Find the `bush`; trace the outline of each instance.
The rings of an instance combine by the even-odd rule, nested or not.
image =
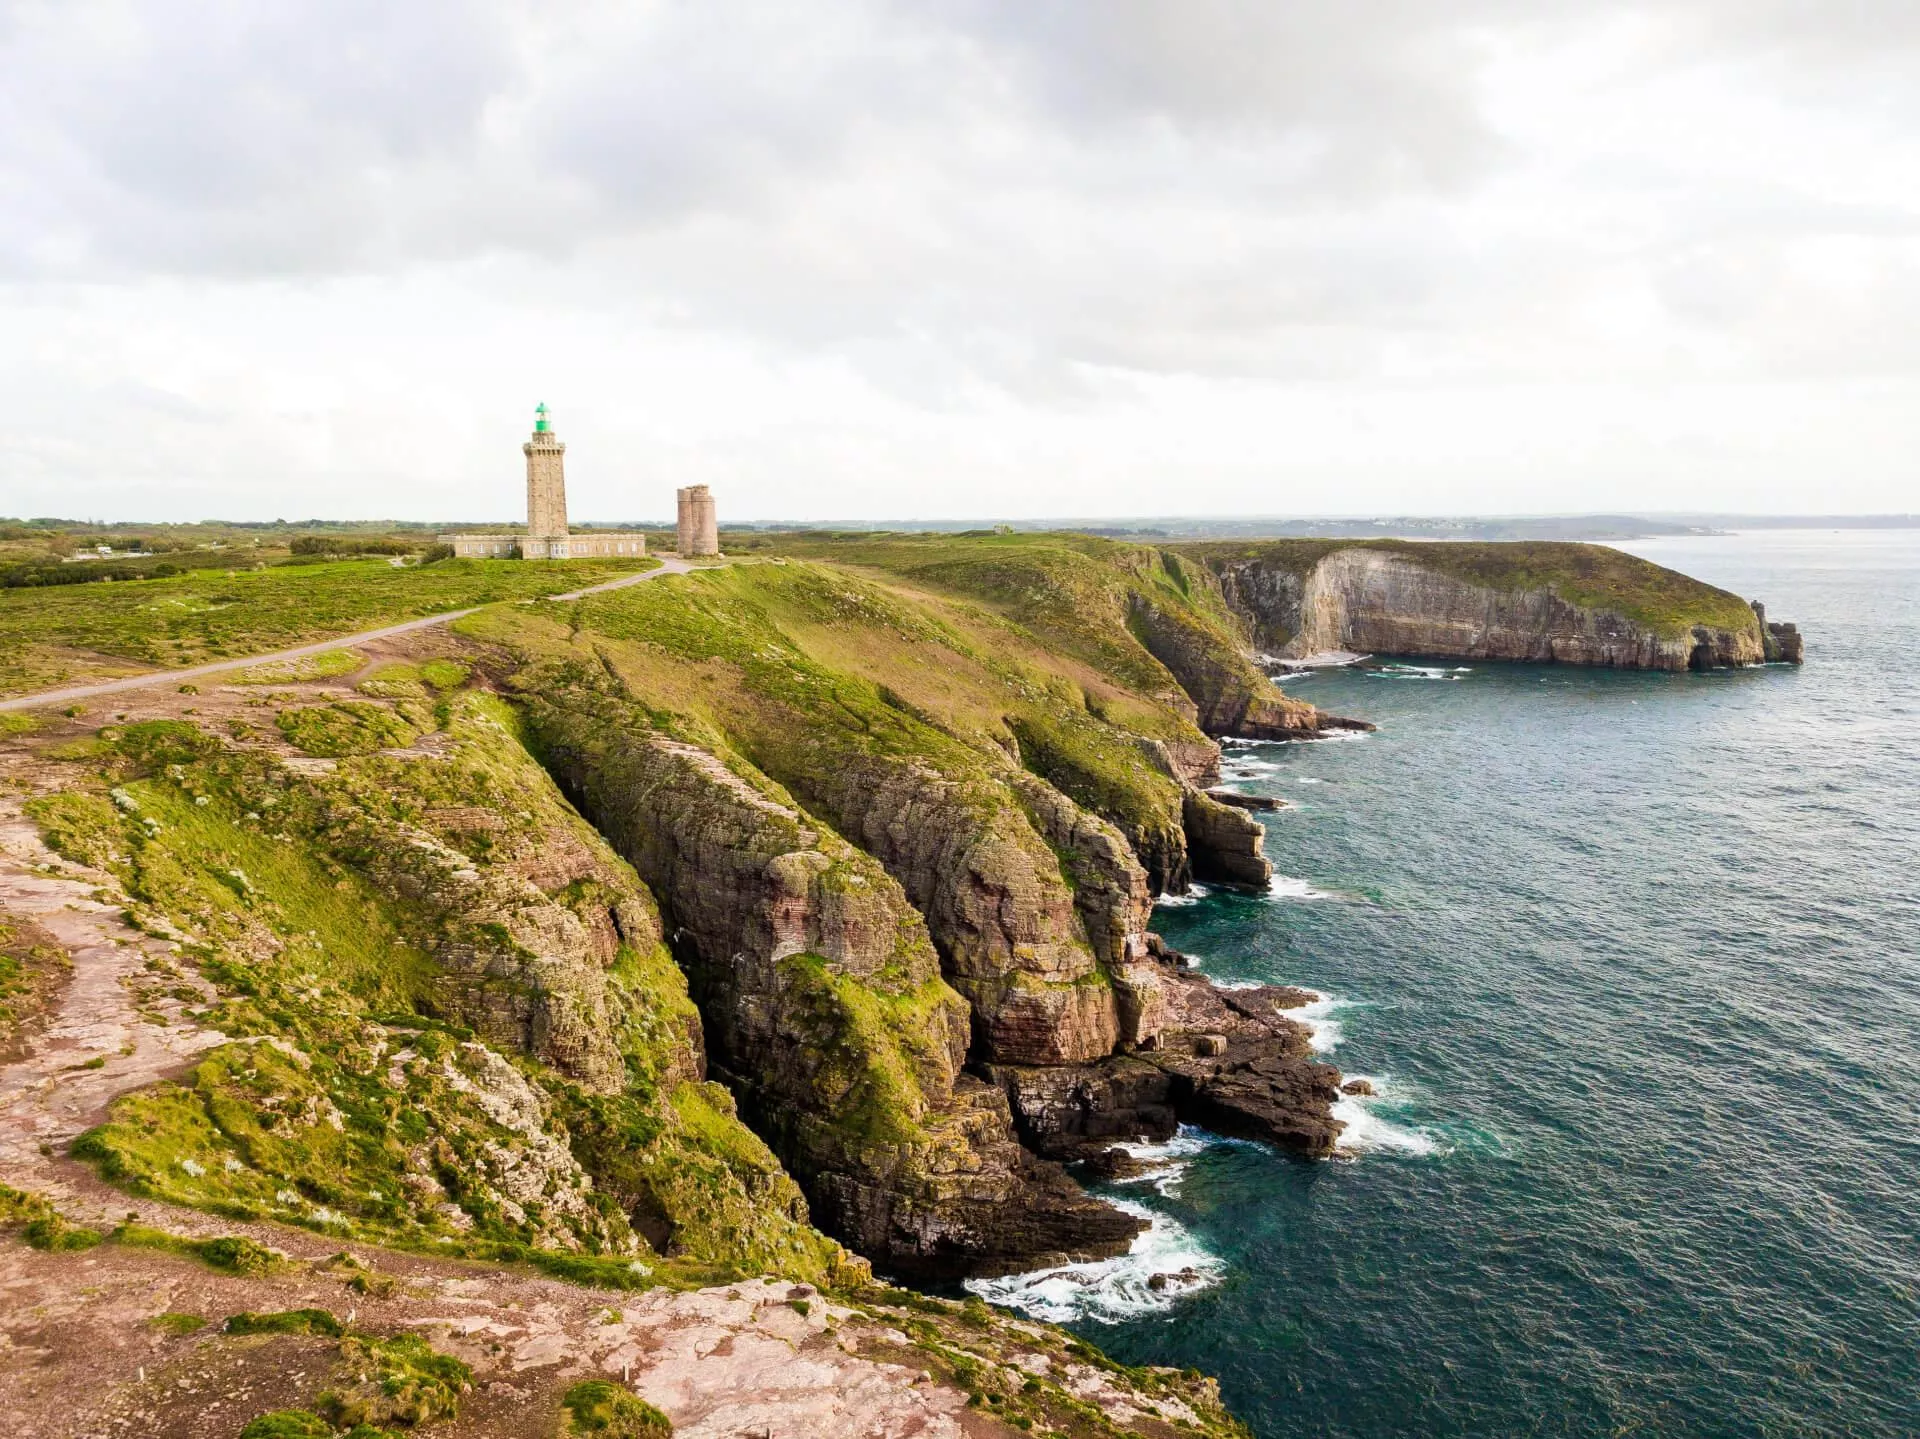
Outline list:
[[[604,1439],[665,1439],[673,1433],[672,1423],[659,1410],[620,1386],[604,1380],[587,1380],[572,1386],[563,1397],[562,1405],[566,1415],[565,1435],[599,1435]]]
[[[102,1242],[102,1235],[93,1229],[69,1225],[55,1214],[32,1220],[24,1229],[23,1236],[28,1244],[35,1249],[56,1252],[88,1250]]]
[[[314,1307],[276,1312],[243,1312],[228,1317],[223,1327],[225,1333],[233,1335],[272,1334],[302,1334],[339,1338],[344,1332],[343,1325],[328,1311]]]
[[[351,1336],[342,1341],[340,1353],[348,1369],[358,1377],[351,1387],[322,1394],[318,1405],[320,1413],[338,1427],[395,1423],[411,1426],[456,1416],[460,1396],[471,1386],[471,1368],[455,1357],[438,1353],[417,1334],[402,1334],[384,1340]]]

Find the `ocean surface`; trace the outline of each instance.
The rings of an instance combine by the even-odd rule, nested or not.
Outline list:
[[[1298,983],[1326,996],[1311,1012],[1318,1043],[1347,1074],[1372,1077],[1382,1096],[1341,1107],[1352,1123],[1342,1159],[1306,1163],[1191,1131],[1160,1150],[1170,1167],[1107,1192],[1155,1219],[1134,1256],[975,1287],[1083,1332],[1121,1359],[1205,1369],[1259,1436],[1920,1435],[1920,531],[1780,532],[1637,543],[1624,548],[1765,602],[1807,635],[1807,665],[1672,676],[1444,662],[1320,673],[1287,686],[1328,709],[1377,721],[1378,734],[1328,743],[1231,747],[1230,780],[1293,806],[1266,819],[1276,892],[1256,899],[1215,893],[1162,907],[1158,928],[1218,980]],[[1148,1276],[1187,1268],[1187,1280],[1157,1292]]]

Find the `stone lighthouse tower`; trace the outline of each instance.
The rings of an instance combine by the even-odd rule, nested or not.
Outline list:
[[[522,446],[526,461],[528,534],[522,552],[529,558],[566,558],[569,552],[564,470],[565,444],[552,432],[547,405],[542,402],[536,407],[536,423],[530,439]]]

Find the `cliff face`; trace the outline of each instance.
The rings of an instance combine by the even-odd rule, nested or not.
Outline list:
[[[1592,546],[1304,545],[1283,543],[1267,546],[1202,548],[1231,609],[1243,618],[1256,643],[1281,657],[1300,658],[1327,650],[1676,670],[1728,667],[1799,657],[1797,632],[1786,641],[1737,598],[1639,560]],[[1510,557],[1499,553],[1508,548],[1529,553]]]
[[[591,690],[544,686],[527,704],[548,761],[581,805],[663,899],[691,987],[706,1017],[714,1070],[739,1094],[748,1117],[802,1182],[819,1223],[892,1272],[937,1276],[1006,1272],[1048,1253],[1091,1258],[1124,1250],[1139,1223],[1085,1195],[1058,1169],[1027,1154],[1016,1142],[1003,1096],[959,1072],[968,1047],[968,1003],[940,978],[940,956],[901,887],[876,861],[809,817],[779,788],[730,766],[714,753],[653,732],[643,711]],[[1034,1049],[1074,1028],[1074,1016],[1040,1008]],[[1019,922],[1018,904],[1002,895],[1001,911]]]

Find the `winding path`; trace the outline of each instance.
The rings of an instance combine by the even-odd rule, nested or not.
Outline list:
[[[487,606],[472,606],[349,635],[339,636],[292,648],[171,671],[150,672],[118,679],[0,699],[0,712],[75,702],[162,684],[180,683],[224,672],[308,657],[344,647],[370,643],[430,627],[446,624],[477,612]],[[676,557],[659,556],[660,567],[551,597],[562,602],[651,580],[665,575],[687,573],[697,567]]]

